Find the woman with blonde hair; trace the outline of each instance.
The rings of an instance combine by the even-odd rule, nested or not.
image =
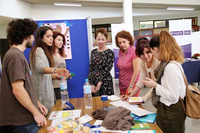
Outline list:
[[[184,133],[185,129],[185,120],[186,116],[184,110],[180,101],[179,98],[184,99],[184,98],[186,94],[186,87],[182,73],[179,67],[182,69],[181,63],[183,63],[184,58],[182,50],[175,40],[175,38],[166,31],[162,31],[157,35],[152,38],[149,44],[152,50],[153,55],[159,60],[161,61],[160,65],[156,68],[155,73],[156,82],[148,77],[145,81],[143,81],[145,86],[154,88],[152,94],[152,99],[158,99],[152,101],[153,105],[157,107],[157,116],[156,121],[158,125],[164,133]]]

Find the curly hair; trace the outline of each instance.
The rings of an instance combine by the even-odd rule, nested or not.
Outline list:
[[[130,43],[129,45],[132,46],[134,45],[134,40],[131,34],[130,33],[130,32],[123,30],[119,32],[118,32],[115,37],[115,40],[116,46],[120,48],[119,44],[118,43],[118,38],[123,38],[131,42]]]
[[[56,31],[54,31],[53,34],[53,43],[52,48],[53,46],[52,50],[54,50],[51,52],[55,54],[55,39],[59,36],[61,36],[63,39],[63,44],[61,48],[59,50],[59,54],[63,57],[67,57],[67,55],[65,53],[64,47],[66,44],[65,36],[61,33]]]
[[[99,33],[103,34],[106,38],[107,39],[108,38],[108,34],[106,30],[104,28],[98,29],[95,33],[95,40],[98,34]]]
[[[34,20],[25,18],[26,19],[17,19],[13,20],[8,24],[7,33],[7,38],[9,41],[10,45],[14,45],[13,44],[17,45],[22,44],[24,39],[25,39],[31,35],[35,35],[34,34],[38,26],[36,22]]]

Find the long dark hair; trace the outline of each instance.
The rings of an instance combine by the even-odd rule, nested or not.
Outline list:
[[[54,31],[53,34],[53,46],[52,50],[54,51],[52,51],[54,55],[55,53],[55,39],[59,36],[61,36],[63,39],[63,44],[61,48],[59,48],[59,54],[63,57],[67,57],[66,53],[65,55],[64,47],[66,44],[65,36],[61,33],[56,31]]]
[[[45,54],[48,59],[49,65],[51,67],[55,66],[54,65],[53,57],[51,52],[52,47],[48,46],[47,45],[46,43],[42,41],[43,38],[47,31],[50,30],[53,32],[53,31],[50,27],[46,26],[43,26],[39,28],[38,29],[35,36],[35,41],[30,53],[30,57],[33,67],[33,69],[35,69],[36,59],[35,61],[36,48],[39,47],[43,49]]]

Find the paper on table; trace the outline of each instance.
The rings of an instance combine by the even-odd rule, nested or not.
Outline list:
[[[54,127],[55,127],[63,121],[67,120],[68,119],[70,118],[61,118],[63,119],[58,119],[52,120],[52,122],[51,126]],[[75,120],[73,117],[72,120]]]
[[[120,101],[111,102],[109,103],[117,107],[121,106],[128,109],[134,114],[138,116],[143,116],[149,114],[154,114],[154,112],[152,112],[139,108],[138,105],[132,105],[125,101],[119,100]]]
[[[151,112],[140,108],[138,106],[137,108],[131,109],[131,112],[136,115],[139,116],[144,116],[150,114],[155,114],[155,112]]]
[[[109,96],[108,95],[108,99],[112,101],[120,100],[120,97],[113,95]]]
[[[130,108],[134,108],[139,106],[137,105],[132,105],[130,104],[126,101],[118,100],[120,101],[111,102],[109,103],[117,107],[121,106],[128,109]]]
[[[103,121],[104,120],[96,120],[94,124],[92,125],[101,125]]]
[[[70,110],[66,111],[53,111],[49,117],[48,119],[51,120],[55,119],[68,118],[79,118],[81,113],[81,110]]]
[[[140,102],[142,102],[142,97],[129,97],[129,103]]]
[[[78,119],[79,122],[83,124],[88,122],[92,120],[93,120],[93,118],[87,114],[83,116]]]
[[[99,131],[100,130],[102,132],[111,132],[124,133],[156,133],[155,130],[141,130],[143,131],[139,130],[136,130],[132,131],[134,130],[130,131],[132,130],[127,131],[117,130],[113,130],[105,129],[107,128],[100,126],[102,127],[92,129],[92,131]]]

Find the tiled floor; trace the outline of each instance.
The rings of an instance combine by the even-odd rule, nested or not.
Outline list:
[[[200,118],[199,120],[193,119],[187,117],[186,119],[185,126],[186,128],[185,133],[200,133]],[[156,110],[151,103],[151,101],[146,102],[148,103],[143,104],[144,108],[147,110],[154,112],[156,112]],[[140,93],[140,96],[142,96],[148,92],[149,88],[143,88]],[[116,92],[118,96],[119,94],[119,90],[118,83],[116,83],[115,86],[115,94]],[[199,90],[200,89],[200,85],[199,87],[197,84],[194,86],[198,86]]]

